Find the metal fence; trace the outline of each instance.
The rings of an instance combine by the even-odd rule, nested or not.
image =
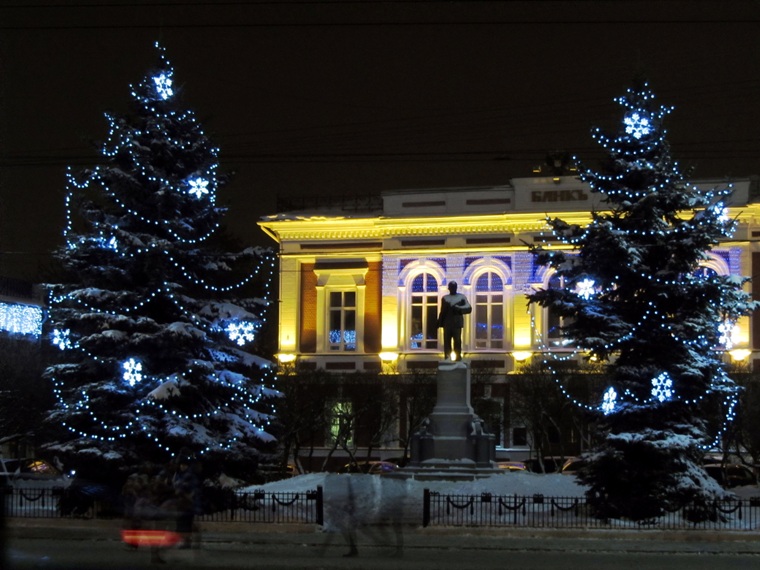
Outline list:
[[[311,490],[304,492],[273,492],[255,491],[247,493],[235,493],[232,501],[228,508],[199,516],[198,521],[221,522],[280,523],[304,523],[323,524],[323,492],[320,485],[316,490]]]
[[[538,494],[531,496],[481,494],[477,495],[452,495],[442,494],[425,489],[423,501],[423,526],[481,526],[498,527],[611,529],[704,530],[757,530],[760,526],[760,499],[742,499],[717,501],[707,506],[689,505],[660,517],[637,522],[620,519],[606,519],[597,517],[583,497],[551,497]]]
[[[316,489],[303,492],[267,492],[260,490],[249,492],[230,492],[222,505],[212,511],[198,515],[196,519],[201,522],[297,523],[323,524],[323,495],[322,486]],[[3,510],[6,517],[45,518],[118,518],[126,515],[119,497],[88,499],[81,496],[74,502],[64,488],[0,488],[0,495],[4,500]],[[151,516],[156,519],[171,518],[172,514],[154,508]]]

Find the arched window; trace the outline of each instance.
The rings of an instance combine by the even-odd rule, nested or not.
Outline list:
[[[573,344],[571,340],[563,337],[562,333],[562,329],[571,323],[573,319],[566,317],[562,317],[553,309],[550,307],[546,309],[545,336],[547,345],[558,347],[569,346]],[[565,289],[565,278],[555,273],[552,274],[547,283],[548,289]]]
[[[474,349],[503,349],[505,340],[504,285],[501,276],[491,271],[486,271],[477,277],[475,283],[475,293],[473,317],[474,339]]]
[[[411,283],[410,308],[410,341],[409,348],[415,350],[438,350],[438,343],[437,315],[438,311],[438,281],[435,276],[429,273],[420,273],[413,278]]]

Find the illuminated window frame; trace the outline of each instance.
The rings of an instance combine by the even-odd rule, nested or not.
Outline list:
[[[511,285],[509,285],[511,276],[508,266],[500,261],[489,257],[485,257],[469,267],[464,281],[472,285],[465,288],[464,292],[468,297],[473,308],[470,318],[465,320],[467,345],[467,350],[475,352],[482,351],[487,352],[491,351],[502,352],[512,349],[511,307],[513,302],[513,294]],[[497,295],[497,290],[478,292],[477,288],[479,279],[489,272],[501,280],[502,288],[499,292],[501,299],[500,305],[502,314],[501,319],[502,333],[501,346],[494,346],[494,341],[492,337],[494,302],[493,298]],[[478,339],[478,329],[479,309],[482,305],[486,307],[486,319],[489,324],[484,347],[482,339]],[[484,304],[479,297],[486,297]]]
[[[316,326],[318,350],[324,353],[331,353],[342,352],[352,354],[364,353],[364,329],[365,295],[366,290],[365,279],[368,270],[367,266],[356,267],[352,266],[343,267],[329,266],[325,268],[315,268],[315,273],[317,277],[317,321]],[[331,342],[330,327],[330,297],[332,293],[338,293],[345,294],[345,292],[355,292],[355,350],[345,350],[345,346],[335,348],[335,344]]]
[[[406,290],[407,294],[404,303],[407,313],[405,331],[408,333],[404,335],[406,349],[415,352],[436,352],[440,350],[439,334],[437,324],[442,278],[434,272],[422,269],[411,274],[407,281]],[[414,291],[415,284],[421,278],[423,282],[423,291]],[[415,325],[415,317],[419,313],[419,325]],[[418,330],[422,337],[416,338]]]
[[[355,288],[345,289],[330,288],[326,290],[327,328],[327,347],[329,351],[356,352],[357,348],[357,292]]]

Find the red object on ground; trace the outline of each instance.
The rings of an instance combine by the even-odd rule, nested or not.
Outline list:
[[[170,547],[179,544],[184,539],[177,533],[172,531],[162,530],[130,529],[121,530],[122,541],[127,544],[138,547],[141,546]]]

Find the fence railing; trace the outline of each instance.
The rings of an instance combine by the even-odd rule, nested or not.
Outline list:
[[[320,485],[316,490],[311,490],[304,492],[272,492],[256,491],[244,493],[235,493],[230,504],[225,509],[198,516],[198,521],[221,522],[280,523],[304,523],[323,524],[323,492]]]
[[[530,496],[482,494],[478,495],[452,495],[442,494],[425,489],[423,501],[423,526],[479,526],[502,527],[628,529],[684,530],[689,529],[714,530],[755,530],[760,528],[760,499],[743,499],[716,501],[709,505],[689,505],[659,517],[638,522],[620,519],[606,519],[597,517],[583,497],[554,497],[537,494]]]
[[[683,530],[687,529],[747,531],[760,529],[760,498],[718,501],[706,506],[687,506],[654,519],[637,522],[619,519],[604,519],[596,516],[583,497],[554,497],[537,494],[531,496],[483,494],[475,495],[456,495],[442,494],[425,489],[422,504],[423,526],[473,526],[543,528]],[[266,492],[262,490],[229,493],[226,503],[196,517],[201,522],[281,523],[324,524],[324,499],[322,486],[302,492]],[[115,518],[126,515],[120,505],[100,500],[71,504],[63,488],[5,488],[1,494],[5,517],[54,518]],[[172,513],[163,513],[168,519]]]
[[[209,512],[197,515],[197,520],[201,522],[298,523],[323,525],[324,514],[322,486],[315,489],[303,492],[267,492],[260,490],[249,492],[231,492],[226,494],[224,502]],[[0,499],[4,500],[3,509],[6,517],[46,518],[116,518],[126,516],[130,518],[171,518],[173,513],[164,511],[159,507],[152,508],[149,513],[133,512],[127,515],[119,497],[99,498],[90,498],[81,495],[74,497],[63,488],[7,488],[0,488]]]

